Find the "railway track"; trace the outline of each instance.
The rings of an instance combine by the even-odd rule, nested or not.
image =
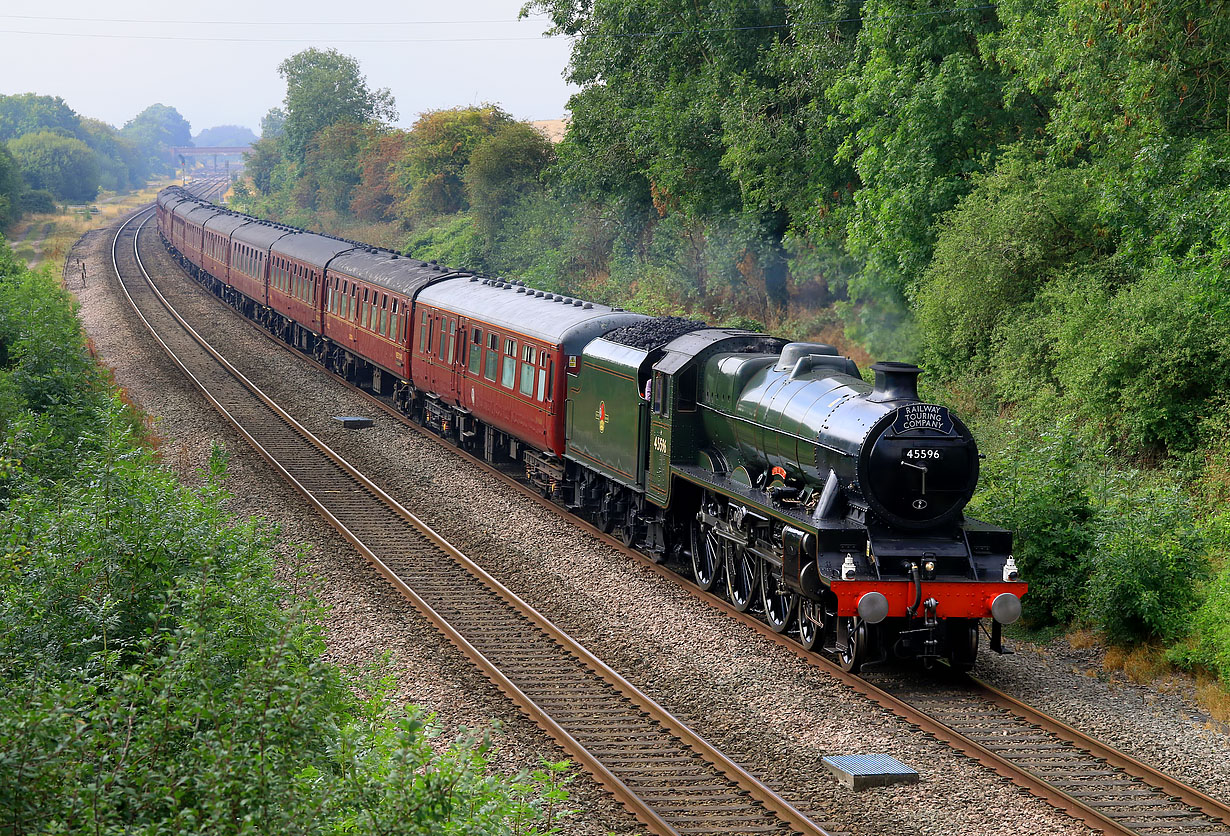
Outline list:
[[[948,681],[893,677],[882,688],[865,681],[856,688],[927,732],[947,742],[988,767],[1104,833],[1140,836],[1230,836],[1230,807],[1153,768],[972,677],[954,674]]]
[[[658,834],[826,834],[824,830],[650,699],[447,542],[311,434],[214,351],[178,316],[152,283],[139,257],[138,238],[153,212],[148,210],[132,217],[117,231],[112,248],[113,265],[126,295],[155,338],[216,408],[355,548],[501,690],[619,799],[651,832]]]

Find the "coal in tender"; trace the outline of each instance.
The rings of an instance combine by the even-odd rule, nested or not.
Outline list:
[[[703,321],[670,316],[643,320],[633,324],[619,328],[604,336],[607,340],[630,347],[645,350],[656,348],[690,332],[708,327]]]

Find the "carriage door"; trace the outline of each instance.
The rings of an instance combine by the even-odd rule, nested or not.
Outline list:
[[[654,370],[651,387],[647,491],[648,497],[660,505],[665,506],[669,497],[670,465],[672,380],[670,376]]]
[[[464,405],[465,401],[463,372],[465,367],[465,329],[464,322],[457,317],[451,316],[447,318],[447,338],[448,344],[446,360],[449,377],[449,391],[454,395],[453,400],[456,405]]]

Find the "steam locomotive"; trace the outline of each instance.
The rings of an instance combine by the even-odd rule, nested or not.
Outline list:
[[[962,516],[977,483],[979,456],[972,434],[946,407],[918,400],[916,365],[874,363],[875,385],[865,383],[855,363],[828,345],[797,342],[675,318],[653,318],[403,256],[398,253],[237,214],[171,187],[157,197],[157,226],[170,252],[213,292],[278,336],[343,376],[383,396],[432,431],[491,463],[515,464],[537,490],[654,558],[689,570],[699,588],[722,595],[739,611],[754,611],[776,632],[792,634],[805,648],[826,652],[848,671],[894,658],[945,662],[961,670],[975,664],[982,619],[991,619],[991,649],[1002,652],[1001,627],[1018,619],[1027,585],[1017,575],[1010,532]]]

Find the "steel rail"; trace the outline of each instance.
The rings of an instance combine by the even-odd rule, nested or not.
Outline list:
[[[823,836],[828,833],[617,673],[482,569],[307,430],[222,357],[166,300],[145,270],[137,247],[140,230],[149,221],[147,217],[134,235],[134,257],[157,300],[193,340],[250,393],[319,452],[462,567],[615,690],[679,740],[686,749],[696,753],[778,821],[806,836]],[[130,303],[160,345],[213,405],[267,461],[399,591],[506,694],[570,754],[575,757],[643,823],[655,833],[674,835],[682,832],[660,815],[654,805],[633,790],[547,711],[538,704],[399,575],[364,539],[338,518],[322,498],[305,485],[218,400],[160,336],[132,296],[120,270],[116,250],[123,231],[140,213],[121,224],[112,243],[113,266]],[[713,832],[739,832],[727,830],[719,824]]]

